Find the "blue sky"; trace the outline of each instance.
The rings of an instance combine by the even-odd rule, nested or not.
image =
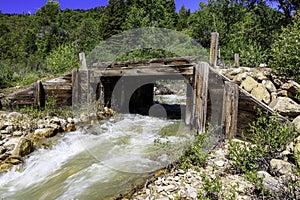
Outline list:
[[[4,13],[16,13],[20,14],[25,13],[35,13],[38,9],[46,4],[47,0],[0,0],[0,10]],[[105,5],[108,3],[108,0],[58,0],[61,6],[62,11],[63,10],[67,8],[76,9],[87,9]],[[178,11],[180,7],[184,4],[186,8],[190,8],[192,12],[198,9],[199,8],[199,4],[201,1],[205,2],[206,0],[175,0],[177,8],[177,12]]]

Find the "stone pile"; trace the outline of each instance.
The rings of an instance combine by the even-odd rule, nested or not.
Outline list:
[[[43,119],[33,119],[25,115],[18,112],[14,112],[8,113],[9,112],[0,111],[0,170],[8,170],[14,165],[20,164],[24,162],[23,157],[31,153],[34,149],[39,148],[47,148],[51,147],[51,142],[46,139],[52,137],[60,133],[74,131],[76,130],[75,124],[75,120],[71,118],[63,119],[56,117],[47,118]]]
[[[214,194],[213,199],[239,199],[248,200],[255,199],[255,186],[250,182],[246,180],[242,174],[233,173],[231,166],[232,166],[232,161],[227,159],[228,148],[229,146],[228,141],[225,141],[210,153],[208,158],[207,165],[198,170],[190,169],[184,171],[180,169],[176,169],[170,172],[163,173],[159,176],[154,178],[153,181],[147,184],[140,190],[136,192],[127,199],[142,200],[155,200],[182,199],[188,199],[192,200],[201,199],[207,197],[209,189],[206,188],[211,184],[210,189],[216,188],[213,192]],[[279,159],[271,159],[270,164],[272,175],[266,171],[258,171],[258,177],[263,178],[263,184],[266,189],[283,195],[290,189],[287,182],[292,179],[300,179],[292,173],[296,166],[285,160]],[[245,142],[237,139],[233,139],[233,142]],[[300,193],[296,195],[300,199]],[[296,144],[300,145],[300,141]],[[300,135],[297,140],[300,140]],[[218,188],[215,187],[219,184]]]
[[[280,113],[281,115],[295,118],[300,115],[300,85],[294,81],[290,80],[285,80],[284,78],[274,75],[275,74],[271,69],[267,68],[257,68],[241,67],[239,68],[223,69],[219,69],[219,72],[236,83],[241,87],[261,101]]]

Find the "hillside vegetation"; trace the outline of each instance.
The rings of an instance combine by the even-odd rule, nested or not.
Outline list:
[[[78,65],[78,53],[83,51],[87,54],[101,41],[125,30],[142,27],[161,27],[184,32],[195,39],[205,48],[209,48],[210,42],[210,32],[218,31],[220,35],[221,56],[225,65],[232,63],[234,53],[239,53],[241,65],[252,66],[257,66],[261,63],[265,63],[294,79],[300,80],[299,74],[300,52],[299,48],[300,38],[300,18],[297,12],[300,6],[299,1],[255,0],[234,1],[230,0],[209,0],[207,4],[200,3],[198,10],[192,13],[183,6],[176,13],[174,0],[150,0],[109,0],[108,6],[85,10],[61,10],[59,2],[54,0],[48,0],[45,6],[41,7],[34,15],[25,14],[19,15],[0,14],[0,88],[19,85],[29,84],[41,78],[63,73],[69,71]],[[149,51],[141,52],[134,55],[139,58],[149,57]],[[157,55],[157,51],[154,57],[165,56],[165,52]],[[274,3],[278,3],[278,8],[275,8]]]

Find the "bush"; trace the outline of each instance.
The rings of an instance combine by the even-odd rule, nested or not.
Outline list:
[[[284,122],[277,117],[273,116],[266,117],[268,113],[263,113],[259,110],[258,112],[259,116],[258,120],[252,123],[248,132],[252,139],[252,143],[247,142],[243,143],[238,143],[230,141],[229,148],[228,157],[234,161],[233,164],[234,168],[240,173],[245,173],[250,170],[269,169],[269,163],[272,158],[276,158],[280,157],[280,154],[286,147],[298,134],[294,125],[288,124]],[[246,140],[245,137],[242,139]]]
[[[292,23],[285,28],[282,28],[282,32],[274,43],[271,48],[271,59],[269,65],[274,69],[280,74],[291,78],[300,83],[300,15],[295,14],[293,18]]]
[[[64,44],[55,49],[47,56],[46,61],[47,65],[47,69],[55,73],[56,74],[61,74],[66,72],[70,72],[73,69],[78,67],[79,63],[79,61],[76,54],[75,43],[70,43],[72,44]]]

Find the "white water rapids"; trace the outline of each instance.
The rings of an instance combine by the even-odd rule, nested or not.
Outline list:
[[[103,199],[114,196],[133,187],[133,185],[144,180],[154,171],[166,166],[179,156],[183,147],[190,138],[190,133],[186,132],[182,121],[170,120],[138,115],[126,114],[124,115],[119,115],[92,127],[65,134],[58,139],[58,143],[50,149],[40,149],[34,152],[27,157],[23,166],[17,166],[12,170],[6,173],[0,174],[0,199]],[[172,127],[170,133],[166,127]]]

